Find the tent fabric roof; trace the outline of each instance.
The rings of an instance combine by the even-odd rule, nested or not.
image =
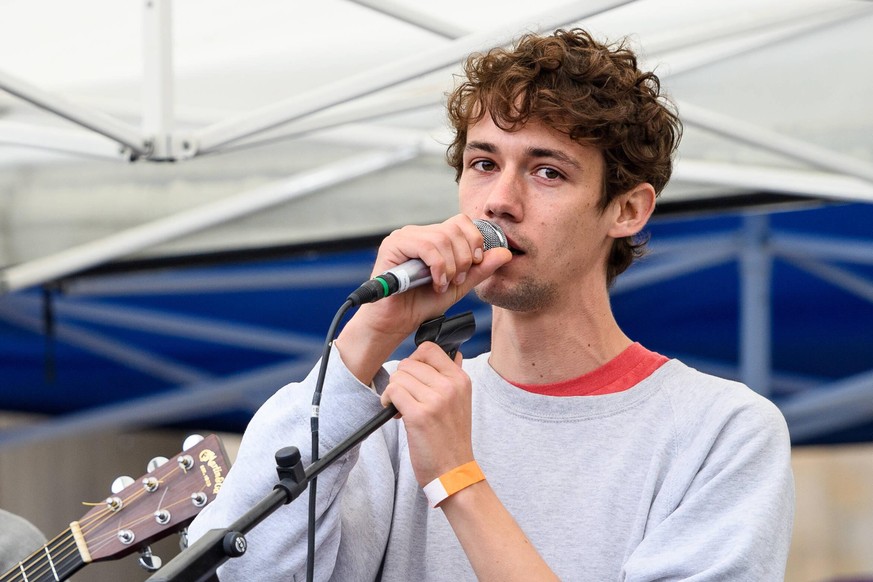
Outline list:
[[[581,25],[606,40],[623,38],[640,52],[644,67],[654,68],[687,125],[673,179],[662,196],[662,209],[757,206],[755,211],[692,221],[676,219],[663,229],[666,240],[696,225],[715,232],[664,247],[686,251],[626,278],[647,291],[616,290],[616,307],[629,310],[628,326],[683,317],[703,326],[668,339],[642,326],[633,330],[669,355],[691,356],[767,389],[794,416],[799,441],[819,439],[866,421],[847,414],[809,420],[837,406],[833,393],[856,405],[873,388],[863,372],[870,327],[844,328],[866,320],[870,293],[869,203],[873,201],[873,77],[859,73],[873,49],[873,4],[856,0],[753,1],[601,0],[596,2],[451,0],[432,6],[406,0],[329,0],[307,4],[257,0],[249,3],[153,0],[140,7],[103,0],[74,5],[56,0],[7,0],[0,3],[0,337],[4,399],[0,407],[86,416],[67,418],[68,426],[97,426],[87,407],[117,404],[116,420],[143,413],[126,398],[166,396],[166,423],[213,413],[231,425],[269,390],[299,372],[317,342],[318,321],[283,310],[286,298],[318,274],[332,281],[305,312],[330,316],[334,287],[345,288],[365,276],[368,253],[291,260],[108,277],[109,286],[139,285],[139,291],[89,295],[81,291],[99,280],[88,269],[216,252],[307,247],[356,237],[368,240],[403,224],[438,221],[456,212],[451,172],[442,160],[447,137],[441,102],[464,53],[507,42],[530,30]],[[818,295],[821,305],[848,309],[825,319],[792,295],[797,285]],[[668,309],[673,288],[658,290],[656,313],[643,300],[681,273],[678,311]],[[775,214],[762,222],[773,202],[807,200],[822,207]],[[744,292],[773,288],[773,305],[741,300]],[[827,358],[809,356],[809,338],[824,334],[817,352]],[[225,338],[200,351],[203,333]],[[208,390],[213,409],[193,412]],[[771,271],[737,270],[737,265],[770,265]],[[244,280],[262,283],[263,288],[236,288]],[[487,326],[487,313],[478,307],[480,326]],[[853,298],[825,293],[835,286]],[[163,338],[157,346],[144,341],[154,334]],[[249,309],[254,296],[266,311]]]
[[[152,9],[94,0],[75,6],[53,0],[15,1],[0,3],[0,165],[5,219],[0,266],[22,263],[216,201],[278,183],[290,176],[365,152],[379,152],[389,159],[369,174],[345,176],[311,194],[233,216],[206,228],[114,251],[101,261],[146,254],[283,244],[380,232],[406,223],[437,220],[454,212],[450,173],[441,160],[447,137],[441,103],[462,55],[541,27],[583,25],[607,40],[625,37],[660,75],[667,93],[676,101],[687,126],[674,177],[663,200],[708,198],[750,192],[788,192],[834,199],[873,200],[873,115],[867,98],[873,91],[873,78],[858,73],[864,55],[873,54],[873,5],[855,0],[779,0],[734,2],[660,0],[526,3],[477,0],[426,6],[407,0],[373,3],[329,0],[306,4],[261,0],[249,3],[149,2],[170,15],[156,25]],[[125,164],[130,148],[38,108],[7,91],[41,91],[74,107],[72,113],[111,117],[109,128],[169,146]],[[211,147],[223,132],[272,124],[267,130]],[[172,69],[153,64],[155,54],[171,54]],[[435,32],[414,24],[423,22],[452,28]],[[176,164],[150,163],[176,155]]]

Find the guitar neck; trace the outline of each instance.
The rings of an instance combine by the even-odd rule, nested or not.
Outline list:
[[[132,480],[119,491],[113,490],[112,496],[99,503],[85,503],[92,508],[77,521],[72,522],[69,528],[0,577],[0,582],[58,582],[65,580],[89,563],[119,558],[146,547],[152,542],[184,528],[216,495],[220,489],[229,466],[221,443],[216,435],[211,435],[185,449],[171,461],[165,458],[151,471],[138,480]]]
[[[73,531],[68,528],[17,565],[0,577],[0,582],[59,582],[67,579],[80,569],[86,565],[79,552]]]

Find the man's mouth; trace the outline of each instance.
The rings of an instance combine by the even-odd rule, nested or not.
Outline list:
[[[513,256],[519,256],[525,254],[525,252],[516,246],[511,239],[507,238],[507,244],[509,249]]]

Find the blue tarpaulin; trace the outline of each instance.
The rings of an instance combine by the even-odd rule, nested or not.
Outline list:
[[[193,425],[215,430],[242,431],[257,406],[283,383],[301,378],[318,358],[328,325],[347,294],[368,277],[375,251],[370,240],[345,242],[340,250],[311,247],[261,252],[253,250],[218,256],[111,265],[111,269],[82,274],[40,288],[0,295],[0,409],[48,414],[46,423],[0,434],[0,447],[5,442],[103,426]],[[767,212],[763,210],[658,218],[651,225],[651,253],[620,278],[611,298],[617,319],[628,335],[651,349],[714,373],[743,379],[744,361],[762,350],[771,366],[750,378],[763,378],[766,385],[754,386],[784,409],[797,444],[873,440],[873,367],[873,205],[844,204]],[[768,266],[764,289],[770,304],[743,308],[742,259],[752,252]],[[453,309],[475,311],[478,333],[463,349],[467,356],[488,349],[489,309],[471,296]],[[756,325],[761,347],[742,348],[743,341],[754,341]],[[757,225],[750,243],[750,217]]]

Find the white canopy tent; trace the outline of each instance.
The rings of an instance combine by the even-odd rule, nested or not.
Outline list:
[[[857,0],[752,1],[602,0],[584,2],[453,0],[430,6],[408,0],[327,0],[309,4],[260,0],[247,3],[149,0],[138,6],[105,0],[73,4],[47,0],[0,0],[0,266],[0,293],[13,294],[120,258],[285,244],[383,232],[404,223],[437,221],[454,212],[452,177],[441,158],[448,141],[440,104],[464,55],[508,42],[525,32],[580,25],[604,39],[628,38],[677,103],[686,128],[673,181],[663,195],[662,202],[721,200],[770,193],[814,200],[873,202],[873,79],[864,69],[873,52],[873,3]],[[748,238],[710,249],[712,255],[639,276],[655,280],[742,253],[745,269],[741,375],[753,387],[770,385],[767,280],[772,250],[759,222],[751,221]],[[829,250],[820,256],[871,264],[873,247]],[[795,404],[796,423],[832,405],[824,394]],[[867,376],[849,383],[854,394],[846,410],[873,392]],[[870,282],[861,282],[861,294],[872,295]]]

